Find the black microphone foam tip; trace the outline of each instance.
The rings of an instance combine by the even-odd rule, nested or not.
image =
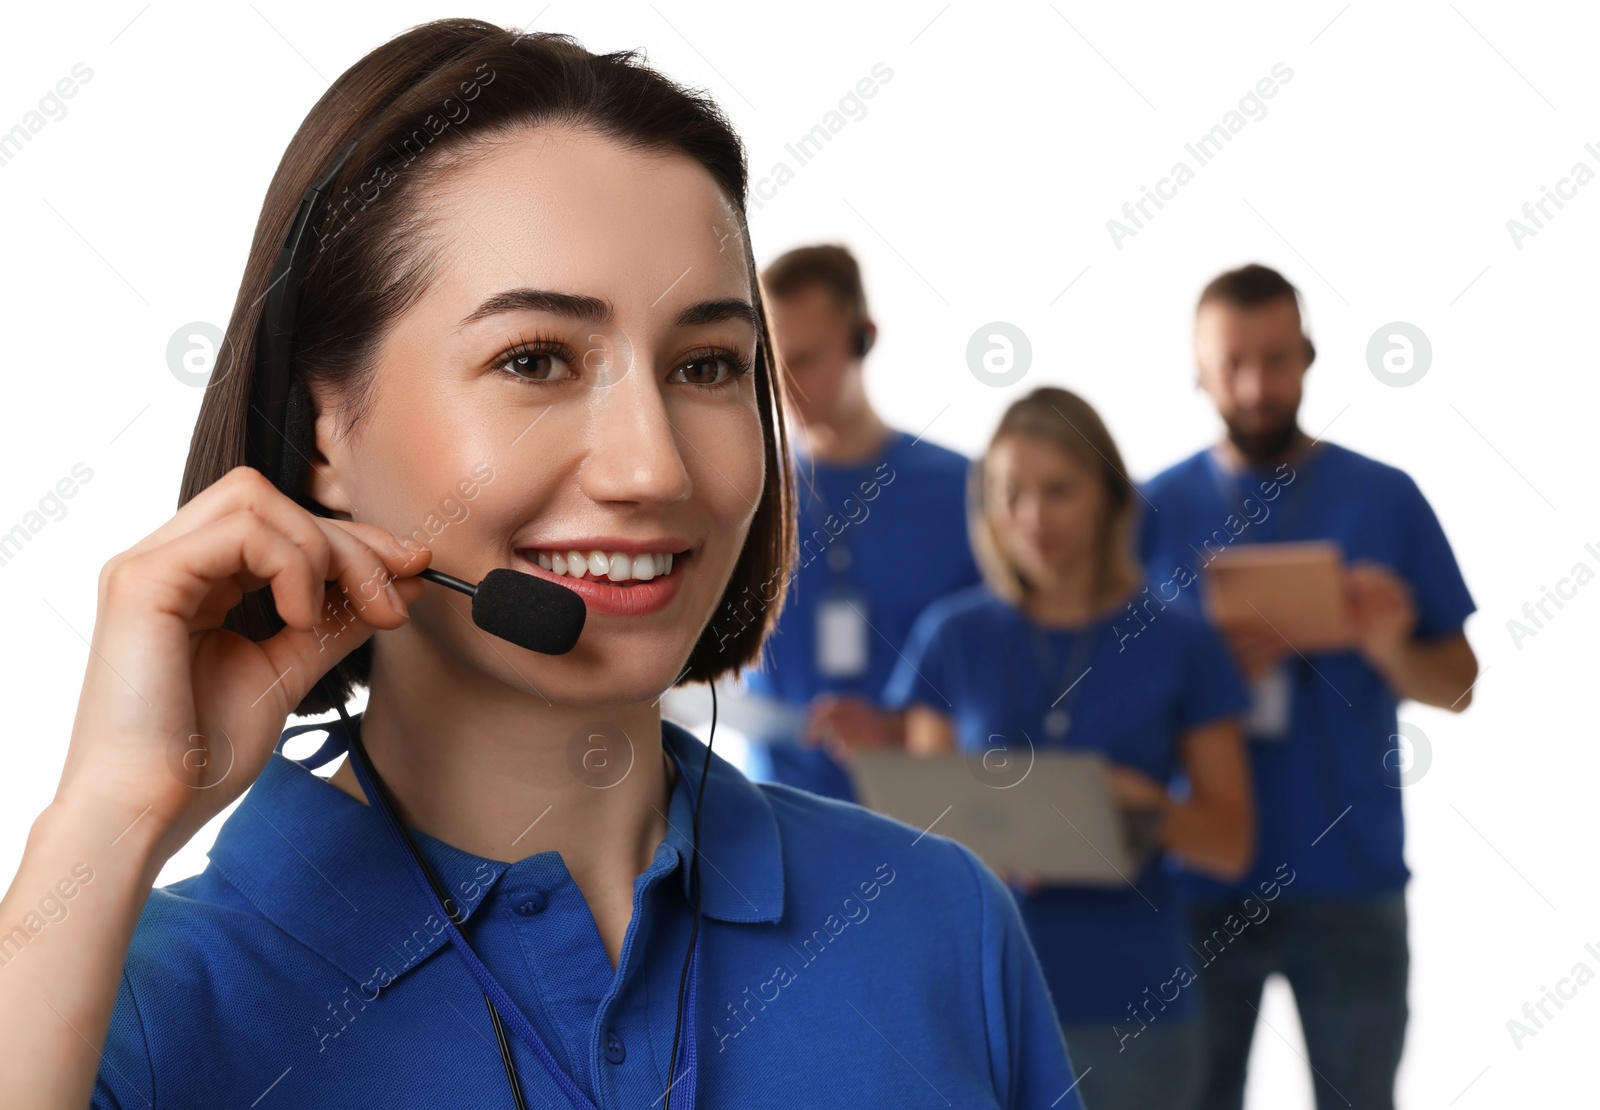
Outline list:
[[[496,568],[488,573],[479,584],[472,603],[472,620],[479,628],[526,649],[550,655],[565,654],[576,645],[585,622],[587,609],[583,599],[574,591],[547,579],[506,568]]]

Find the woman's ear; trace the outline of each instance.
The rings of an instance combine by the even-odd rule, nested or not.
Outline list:
[[[350,458],[348,438],[340,435],[337,409],[316,391],[310,391],[312,412],[313,442],[310,446],[306,484],[306,493],[310,499],[325,507],[331,516],[346,520],[353,519],[352,503],[346,491],[353,488],[353,464]]]

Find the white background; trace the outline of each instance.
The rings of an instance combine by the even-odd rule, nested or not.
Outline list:
[[[1588,184],[1518,249],[1506,223],[1581,160],[1600,172],[1593,50],[1600,28],[1588,5],[1455,3],[1161,4],[830,3],[478,4],[467,14],[418,3],[130,3],[7,11],[0,36],[0,130],[10,129],[79,61],[94,76],[0,173],[5,241],[0,531],[10,529],[79,461],[94,477],[0,574],[7,754],[0,777],[0,858],[8,875],[57,780],[86,659],[99,566],[171,516],[200,394],[167,369],[168,340],[192,320],[225,324],[266,184],[289,136],[333,76],[404,27],[452,13],[573,34],[593,50],[641,47],[670,76],[711,90],[746,138],[757,179],[880,61],[894,73],[856,118],[751,217],[758,262],[807,241],[844,241],[862,258],[881,341],[868,362],[871,396],[894,424],[976,453],[1005,404],[1038,383],[1080,390],[1109,420],[1135,478],[1143,479],[1216,436],[1216,419],[1194,387],[1188,328],[1194,296],[1214,273],[1254,259],[1279,268],[1304,291],[1319,358],[1308,379],[1303,426],[1411,472],[1441,516],[1480,610],[1467,625],[1484,670],[1466,715],[1402,706],[1432,742],[1428,772],[1405,792],[1412,869],[1413,1017],[1400,1084],[1405,1108],[1593,1104],[1589,1067],[1600,1026],[1600,985],[1583,988],[1538,1035],[1514,1047],[1506,1022],[1581,961],[1600,973],[1600,900],[1595,893],[1595,663],[1600,585],[1587,585],[1519,648],[1506,623],[1581,561],[1600,571],[1600,514],[1594,509],[1595,257],[1600,181]],[[1279,61],[1294,74],[1250,124],[1134,237],[1115,246],[1105,224],[1167,170]],[[1310,1105],[1303,1049],[1284,989],[1264,1008],[1249,1099],[1253,1110]],[[969,373],[964,352],[974,330],[995,319],[1020,325],[1032,340],[1034,365],[1018,386],[993,389]],[[1430,372],[1406,389],[1381,383],[1365,362],[1368,337],[1392,320],[1421,326],[1434,346]],[[164,882],[201,868],[213,825],[170,864]]]

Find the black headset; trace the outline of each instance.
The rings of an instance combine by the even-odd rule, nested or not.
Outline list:
[[[275,263],[257,335],[246,440],[246,462],[274,482],[283,493],[314,512],[322,509],[303,492],[311,461],[302,448],[314,443],[312,406],[305,385],[292,372],[294,328],[305,274],[320,220],[317,214],[331,183],[360,142],[359,138],[344,143],[326,169],[308,186],[297,209]]]
[[[329,187],[363,138],[366,132],[341,146],[327,167],[306,188],[277,256],[257,333],[245,446],[246,461],[305,509],[321,516],[329,512],[304,492],[310,468],[309,450],[314,449],[314,415],[308,390],[293,373],[294,330],[301,292]],[[676,1066],[685,1008],[685,991],[701,919],[701,889],[698,840],[705,788],[710,772],[711,749],[709,740],[694,813],[689,879],[694,911],[689,941],[679,982],[677,1014],[668,1071]],[[315,685],[339,712],[351,758],[359,761],[376,788],[375,802],[394,812],[392,797],[367,755],[343,703],[322,675]],[[486,993],[485,999],[515,1106],[527,1110],[501,1015]],[[408,849],[445,907],[457,907],[427,862],[409,829],[395,818]],[[712,682],[711,736],[714,740],[717,715],[716,692]],[[675,1080],[669,1080],[662,1110],[669,1110]],[[863,351],[871,346],[872,337],[868,333],[860,343]],[[465,918],[450,912],[457,925]]]
[[[872,348],[875,342],[877,331],[876,325],[864,317],[857,326],[853,337],[852,348],[857,357],[864,357]]]

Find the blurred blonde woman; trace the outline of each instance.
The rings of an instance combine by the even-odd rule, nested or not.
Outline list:
[[[1253,861],[1253,811],[1240,720],[1248,701],[1244,684],[1219,637],[1202,621],[1166,606],[1146,588],[1133,558],[1130,531],[1135,493],[1107,427],[1085,400],[1061,388],[1040,388],[1011,405],[970,477],[969,526],[985,582],[935,602],[919,618],[886,693],[887,704],[907,710],[907,747],[917,753],[1004,751],[1024,761],[1033,749],[1092,749],[1109,759],[1116,800],[1148,821],[1157,847],[1146,867],[1119,889],[1041,885],[1033,875],[1008,875],[1047,978],[1087,1105],[1098,1110],[1187,1110],[1197,1097],[1202,1053],[1193,982],[1198,972],[1167,870],[1177,864],[1220,876],[1238,875]]]

